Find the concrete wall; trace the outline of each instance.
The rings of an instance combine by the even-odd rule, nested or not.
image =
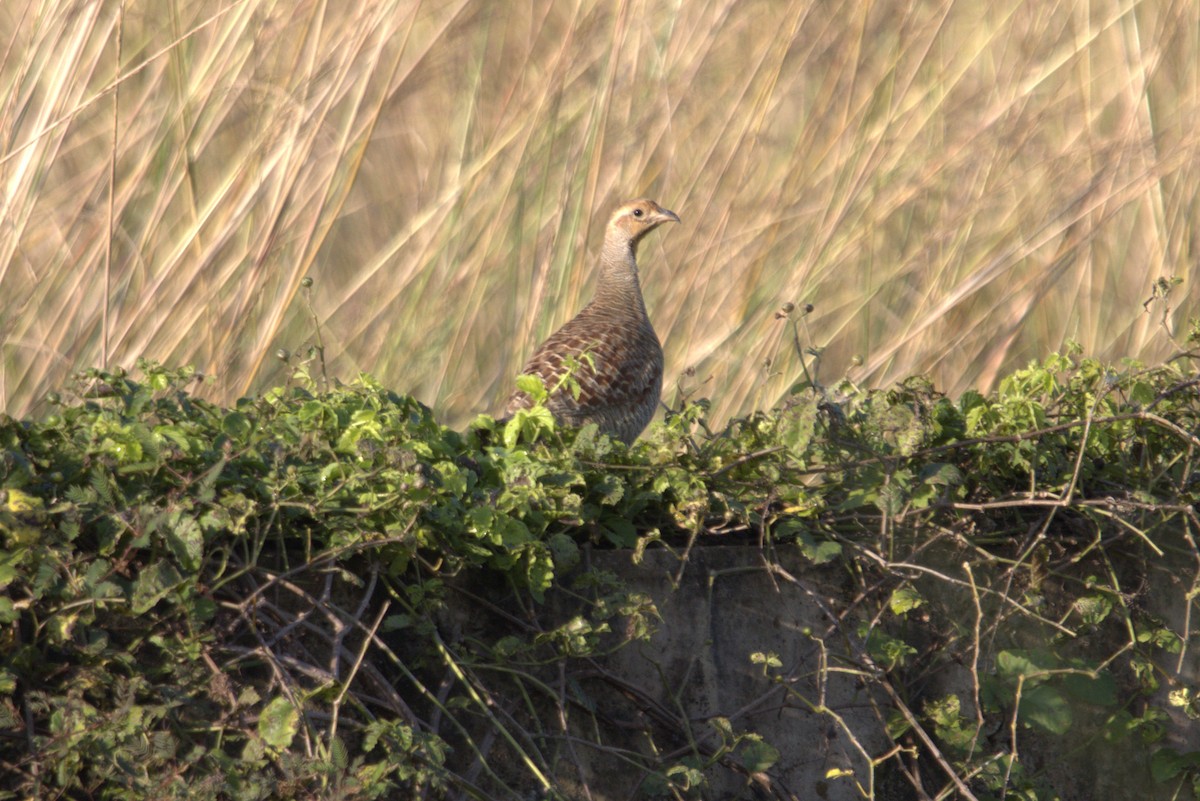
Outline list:
[[[733,733],[755,732],[780,751],[780,759],[767,776],[749,777],[730,767],[737,759],[709,768],[707,798],[787,798],[850,801],[868,795],[886,801],[919,797],[891,759],[872,772],[868,757],[886,755],[894,746],[884,729],[896,708],[879,682],[861,674],[863,645],[854,632],[868,605],[855,605],[855,587],[844,563],[811,566],[793,547],[773,552],[770,566],[759,547],[692,548],[684,570],[676,554],[652,550],[636,565],[627,551],[592,551],[589,566],[616,573],[633,589],[652,597],[663,619],[650,642],[633,644],[596,663],[600,675],[581,682],[602,709],[631,728],[609,742],[638,752],[681,753],[694,741],[706,755],[716,752],[723,740],[710,721],[725,717]],[[1136,736],[1117,747],[1100,735],[1101,722],[1118,709],[1081,706],[1073,710],[1075,725],[1063,736],[1019,724],[1018,741],[1023,765],[1041,775],[1062,800],[1191,798],[1178,782],[1159,784],[1151,779],[1148,748]],[[955,693],[971,720],[974,683],[968,665],[951,663],[923,676],[924,665],[915,660],[905,669],[911,685],[896,689],[904,703],[920,717],[927,700]],[[585,775],[594,800],[638,798],[638,773],[603,753],[576,751],[575,765],[560,774],[565,789]],[[1178,633],[1187,633],[1187,571],[1176,577],[1158,576],[1137,602]],[[1183,685],[1199,686],[1200,649],[1190,647],[1176,671],[1178,655],[1164,653],[1158,665],[1163,687],[1153,698],[1122,696],[1118,704],[1137,716],[1152,702],[1164,708],[1166,692]],[[930,614],[949,616],[969,628],[975,608],[969,591],[934,577],[914,575],[914,584],[926,597]],[[1171,710],[1162,741],[1181,751],[1200,750],[1200,727],[1179,710]],[[1080,649],[1096,658],[1121,651],[1124,626],[1113,624],[1104,635],[1098,632],[1055,647]],[[907,767],[941,787],[948,775],[931,755],[930,746],[909,732],[899,743],[920,744],[923,756]],[[979,753],[1000,756],[1010,748],[1010,727],[993,715],[978,744]],[[1049,631],[1035,624],[1016,635],[1025,642],[985,641],[994,648],[1049,644]],[[783,664],[770,676],[750,660],[754,652],[773,652]],[[961,569],[962,553],[947,554],[942,570]],[[994,653],[981,653],[980,674],[989,672]],[[919,621],[905,639],[920,642]],[[834,770],[851,774],[838,778],[829,775]]]
[[[891,590],[886,584],[869,604],[861,602],[854,566],[840,560],[814,567],[793,547],[782,547],[768,556],[754,545],[692,548],[684,564],[676,553],[651,549],[636,563],[631,551],[587,551],[582,569],[612,572],[632,590],[651,597],[662,619],[649,642],[633,642],[606,656],[552,664],[540,680],[569,701],[561,711],[547,707],[528,719],[528,730],[549,734],[535,745],[553,768],[555,786],[571,798],[611,801],[649,797],[649,785],[636,757],[656,756],[669,766],[699,752],[708,762],[701,797],[715,799],[794,799],[906,801],[921,798],[902,770],[924,777],[927,789],[948,783],[947,765],[911,728],[899,737],[901,747],[920,746],[920,758],[884,759],[897,745],[886,733],[904,705],[932,732],[924,713],[927,701],[953,694],[961,700],[963,716],[973,721],[974,678],[966,661],[911,657],[893,686],[864,659],[864,644],[855,632]],[[1200,750],[1200,728],[1180,710],[1170,710],[1160,743],[1147,745],[1136,734],[1115,745],[1101,735],[1103,720],[1123,709],[1136,717],[1151,703],[1166,709],[1166,694],[1177,687],[1200,685],[1200,648],[1189,647],[1183,655],[1163,653],[1155,666],[1162,688],[1151,698],[1133,692],[1129,675],[1120,676],[1117,706],[1076,705],[1067,734],[1056,735],[1019,723],[1017,732],[1021,763],[1062,801],[1192,799],[1180,782],[1161,784],[1151,778],[1149,754],[1164,742],[1183,752]],[[906,571],[927,604],[906,624],[887,611],[876,622],[936,656],[948,624],[957,623],[960,636],[970,637],[976,611],[969,585],[945,581],[945,576],[965,577],[964,550],[923,551],[922,565],[940,574]],[[986,677],[998,650],[1052,645],[1056,652],[1086,654],[1088,663],[1123,652],[1129,636],[1119,617],[1090,632],[1070,618],[1076,637],[1061,637],[1054,628],[1008,613],[1003,627],[985,635],[977,673]],[[1194,570],[1146,577],[1144,563],[1119,566],[1127,585],[1143,591],[1129,599],[1182,635],[1198,623],[1187,615]],[[717,759],[732,738],[754,732],[779,751],[779,761],[763,776],[741,770],[746,741]],[[494,736],[481,730],[480,740],[495,744],[487,763],[512,787],[527,787],[538,798],[525,765]],[[975,753],[1000,758],[1011,749],[1010,708],[1001,715],[990,712]],[[548,629],[579,613],[578,596],[555,590],[542,608],[524,610]],[[1053,618],[1071,595],[1056,598],[1052,578],[1045,586],[1045,614]],[[466,607],[454,627],[482,626],[478,610]],[[750,658],[755,653],[774,653],[781,665],[770,672]],[[497,690],[497,700],[518,713],[530,703]],[[995,616],[1005,605],[993,598],[984,614]]]

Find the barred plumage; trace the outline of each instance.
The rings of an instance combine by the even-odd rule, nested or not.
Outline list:
[[[601,431],[630,444],[643,431],[657,409],[662,385],[664,353],[646,312],[639,281],[636,254],[641,238],[664,222],[680,222],[676,214],[645,198],[627,203],[616,210],[608,224],[600,262],[600,273],[595,295],[581,312],[546,340],[523,367],[522,374],[538,375],[548,389],[554,389],[564,374],[569,357],[578,363],[572,376],[581,389],[577,399],[567,386],[559,387],[547,400],[547,407],[561,423],[577,427],[593,421]],[[531,405],[531,398],[519,389],[508,400],[506,416]]]

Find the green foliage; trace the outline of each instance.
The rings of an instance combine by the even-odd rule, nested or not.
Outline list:
[[[982,797],[1053,798],[1019,747],[984,750],[980,738],[1001,730],[1150,750],[1154,778],[1188,785],[1200,776],[1194,756],[1161,745],[1168,712],[1197,717],[1195,688],[1176,686],[1160,699],[1165,657],[1181,653],[1186,635],[1140,610],[1133,579],[1195,552],[1196,449],[1200,415],[1192,377],[1174,367],[1109,369],[1070,351],[1012,374],[991,397],[972,392],[953,402],[917,379],[885,392],[800,386],[783,407],[705,430],[705,402],[685,404],[630,448],[586,428],[563,431],[539,404],[499,428],[485,416],[460,433],[439,425],[421,403],[382,389],[367,376],[320,394],[300,368],[293,383],[225,409],[191,395],[192,372],[142,364],[142,379],[91,370],[43,421],[0,420],[0,718],[1,795],[142,798],[388,797],[419,792],[504,793],[518,786],[553,793],[556,765],[543,743],[567,717],[599,715],[594,691],[568,669],[651,634],[659,621],[653,600],[586,566],[588,548],[671,548],[715,541],[794,550],[816,570],[846,577],[855,587],[833,616],[836,635],[807,634],[825,652],[851,642],[843,669],[892,690],[895,707],[939,670],[970,664],[976,693],[937,693],[887,723],[898,743],[922,725]],[[713,768],[766,776],[787,756],[742,723],[715,716],[684,747],[624,756],[643,775],[646,794],[679,797],[703,793]],[[754,655],[755,671],[779,678],[787,660],[766,651]],[[482,744],[504,750],[520,776],[494,771]],[[860,771],[838,769],[838,776],[874,787]],[[815,699],[802,699],[813,714],[833,714]]]

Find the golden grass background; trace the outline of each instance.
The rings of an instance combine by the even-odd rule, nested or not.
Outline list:
[[[205,392],[225,402],[283,379],[287,368],[272,355],[314,337],[300,281],[313,276],[312,300],[333,374],[347,379],[361,369],[433,406],[451,425],[498,404],[530,349],[587,301],[592,261],[607,213],[620,199],[649,194],[683,218],[642,245],[641,260],[647,304],[667,352],[666,401],[674,398],[676,378],[712,400],[716,418],[774,403],[800,373],[776,309],[786,300],[815,307],[805,320],[823,378],[880,385],[921,372],[950,392],[990,386],[1000,372],[1076,340],[1098,357],[1158,359],[1174,352],[1199,298],[1189,279],[1164,302],[1142,309],[1156,278],[1189,275],[1200,251],[1200,5],[1188,0],[1028,2],[964,0],[907,3],[740,0],[492,3],[488,2],[196,0],[36,1],[0,4],[0,407],[15,415],[40,412],[45,394],[82,366],[131,365],[138,356],[195,365],[217,379]]]

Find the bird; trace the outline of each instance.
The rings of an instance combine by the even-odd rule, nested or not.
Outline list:
[[[575,428],[594,422],[601,432],[630,445],[646,427],[659,404],[663,375],[663,350],[645,309],[636,257],[639,243],[646,235],[666,222],[681,222],[677,214],[646,198],[625,202],[616,209],[607,224],[594,295],[590,302],[573,318],[542,343],[522,368],[521,375],[536,375],[550,393],[545,405],[558,422]],[[533,405],[533,399],[519,388],[509,397],[504,417]],[[562,380],[572,370],[569,380]]]

